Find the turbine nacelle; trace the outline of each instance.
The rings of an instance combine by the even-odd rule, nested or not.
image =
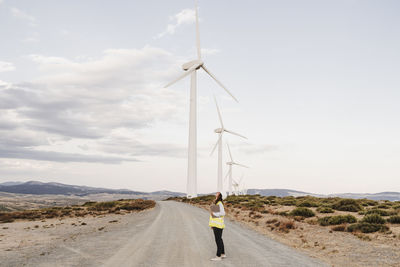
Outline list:
[[[225,131],[223,128],[218,128],[213,131],[216,133],[221,133]]]
[[[194,60],[193,60],[183,64],[182,67],[183,70],[186,71],[194,67],[196,70],[200,68],[204,63],[202,60],[198,59]]]

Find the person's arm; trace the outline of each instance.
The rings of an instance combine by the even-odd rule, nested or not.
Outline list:
[[[225,216],[225,213],[224,208],[222,203],[220,203],[219,206],[220,211],[218,212],[213,212],[213,215],[216,217],[220,217]]]

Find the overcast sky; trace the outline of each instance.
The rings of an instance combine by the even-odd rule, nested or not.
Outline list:
[[[248,142],[227,134],[234,160],[252,167],[248,169],[234,168],[234,179],[243,176],[247,188],[286,188],[318,193],[400,191],[400,1],[341,0],[329,1],[259,1],[199,0],[200,32],[204,60],[209,68],[239,100],[238,105],[203,72],[199,72],[198,144],[198,187],[200,192],[216,191],[217,155],[208,156],[218,136],[212,131],[220,125],[211,95],[215,94],[220,105],[225,127],[249,137]],[[70,1],[34,0],[0,0],[0,182],[36,180],[73,184],[150,191],[165,189],[184,192],[186,188],[189,90],[189,77],[164,90],[164,85],[182,73],[181,65],[196,57],[193,0],[106,1],[102,0]],[[224,162],[229,160],[224,146]]]

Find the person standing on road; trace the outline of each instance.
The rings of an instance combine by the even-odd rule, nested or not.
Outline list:
[[[222,234],[223,230],[225,227],[224,220],[225,212],[222,199],[222,195],[220,192],[216,192],[216,197],[214,201],[214,204],[219,206],[219,212],[216,212],[210,211],[209,225],[212,229],[214,233],[215,240],[217,245],[217,252],[216,257],[211,259],[213,261],[220,261],[221,259],[226,257],[224,249],[224,244],[222,238]]]

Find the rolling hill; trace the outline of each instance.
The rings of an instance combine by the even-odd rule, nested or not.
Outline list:
[[[175,196],[181,196],[186,195],[182,193],[166,191],[146,192],[134,191],[126,189],[111,189],[91,187],[86,186],[70,185],[59,183],[52,182],[46,183],[35,181],[30,181],[25,183],[9,182],[0,184],[0,192],[14,193],[18,194],[49,195],[69,195],[84,196],[94,194],[112,194],[135,195],[152,195]]]
[[[10,182],[0,183],[0,192],[14,193],[19,194],[46,195],[66,195],[85,196],[95,194],[118,194],[144,197],[149,196],[149,197],[158,196],[168,197],[177,196],[185,196],[185,193],[168,191],[164,190],[160,191],[148,192],[134,191],[126,189],[111,189],[83,186],[62,184],[53,182],[45,183],[37,181],[30,181],[28,182]],[[400,192],[361,193],[345,193],[325,195],[287,189],[248,189],[247,193],[251,195],[258,194],[265,196],[280,196],[278,197],[293,196],[295,197],[308,195],[318,197],[326,197],[357,198],[365,198],[375,200],[381,200],[400,201]]]

